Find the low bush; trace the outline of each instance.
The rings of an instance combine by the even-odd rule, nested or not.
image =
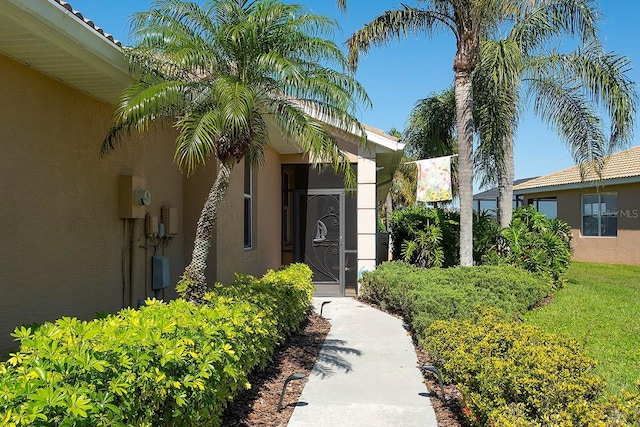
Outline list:
[[[431,323],[437,320],[455,318],[462,319],[470,317],[477,306],[492,306],[500,308],[514,317],[535,305],[548,294],[550,287],[549,282],[538,278],[532,274],[511,266],[495,266],[461,267],[446,269],[422,269],[398,261],[381,264],[376,270],[363,274],[360,297],[386,309],[403,315],[411,324],[419,339],[424,338],[424,332]]]
[[[361,286],[359,292],[359,297],[364,300],[371,302],[379,306],[384,310],[405,316],[409,309],[408,305],[410,300],[409,296],[411,291],[423,281],[424,269],[416,267],[402,261],[392,261],[383,263],[374,270],[364,272],[361,281]]]
[[[620,396],[616,395],[610,397],[605,405],[609,419],[609,425],[617,427],[628,426],[640,426],[640,381],[638,381],[636,385],[636,391],[630,391],[622,390]]]
[[[298,328],[308,308],[313,288],[310,269],[303,265],[295,265],[281,271],[267,273],[261,280],[243,275],[229,287],[217,286],[205,296],[206,303],[198,307],[181,299],[166,303],[150,299],[140,310],[126,309],[112,316],[88,322],[66,317],[43,325],[36,331],[24,327],[16,330],[14,336],[21,341],[21,349],[0,366],[0,425],[81,426],[149,426],[220,425],[221,412],[239,390],[249,386],[247,376],[252,369],[267,362],[276,346],[285,336]]]
[[[514,319],[537,304],[548,295],[551,287],[549,282],[541,279],[533,274],[512,266],[479,266],[477,267],[458,267],[450,269],[432,269],[423,271],[422,283],[411,291],[409,308],[407,316],[420,341],[425,338],[424,331],[436,320],[459,319],[467,319],[472,316],[477,307],[497,307]]]
[[[424,341],[424,347],[436,363],[441,367],[446,380],[458,383],[463,398],[463,411],[472,425],[529,426],[547,425],[604,426],[608,419],[598,399],[605,382],[594,373],[595,362],[586,356],[581,346],[572,340],[544,333],[533,326],[508,320],[498,310],[490,309],[477,312],[472,319],[462,320],[436,321],[428,327],[426,333],[430,338]]]

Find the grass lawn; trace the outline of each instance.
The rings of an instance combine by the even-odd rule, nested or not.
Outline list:
[[[636,381],[640,379],[640,267],[573,262],[567,274],[569,285],[555,293],[552,304],[535,310],[526,315],[526,320],[540,327],[546,331],[571,337],[584,344],[590,356],[597,360],[599,373],[605,378],[608,384],[607,394],[616,394],[623,388],[634,391]]]

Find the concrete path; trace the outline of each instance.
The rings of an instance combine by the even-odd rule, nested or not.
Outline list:
[[[333,324],[311,374],[287,427],[339,426],[343,427],[438,426],[427,390],[417,365],[417,358],[410,338],[403,327],[401,320],[359,302],[351,298],[314,298],[314,309],[319,312],[322,301],[332,301],[324,306],[323,315]]]

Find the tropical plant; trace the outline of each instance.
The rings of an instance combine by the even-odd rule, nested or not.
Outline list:
[[[631,141],[637,96],[634,83],[629,79],[630,62],[626,57],[613,53],[605,52],[597,37],[597,23],[600,15],[594,2],[590,0],[552,0],[533,4],[521,19],[515,21],[504,39],[484,39],[481,48],[481,59],[474,76],[474,95],[480,102],[476,104],[476,119],[481,141],[476,160],[485,174],[485,182],[499,185],[498,214],[501,226],[506,227],[511,223],[514,173],[513,158],[513,140],[518,120],[517,116],[520,99],[532,101],[534,113],[551,126],[570,150],[576,162],[600,169],[604,156]],[[552,41],[563,42],[562,36],[574,37],[579,47],[566,54],[548,48]],[[605,121],[610,123],[609,135],[605,135]],[[607,115],[604,121],[600,115]]]
[[[386,11],[349,37],[347,44],[349,48],[348,60],[353,69],[357,68],[360,54],[367,53],[372,45],[386,45],[389,41],[409,35],[424,34],[431,36],[440,29],[451,30],[456,38],[456,52],[453,63],[456,110],[456,127],[458,154],[458,173],[460,205],[460,261],[461,265],[469,266],[473,264],[472,249],[472,202],[473,167],[472,156],[473,149],[472,74],[479,60],[481,34],[485,33],[489,34],[507,19],[515,19],[532,0],[426,0],[418,2],[421,7],[415,7],[404,4],[401,9]]]
[[[459,263],[459,240],[458,227],[459,215],[455,212],[447,210],[422,206],[416,206],[393,212],[391,218],[391,237],[393,242],[392,251],[393,259],[401,259],[411,264],[422,267],[453,267]]]
[[[558,219],[547,219],[545,215],[539,212],[532,206],[515,210],[510,227],[501,229],[496,236],[495,245],[484,253],[482,262],[486,264],[510,264],[538,274],[545,275],[556,286],[562,286],[564,281],[563,276],[570,264],[572,251],[571,244],[572,235],[571,228],[567,223]]]
[[[454,90],[452,88],[432,94],[426,98],[417,101],[408,118],[408,124],[403,135],[403,141],[406,145],[409,156],[415,159],[424,159],[455,154],[456,148],[455,127],[456,127],[455,96]]]
[[[303,152],[318,163],[330,163],[336,172],[345,174],[348,185],[354,183],[354,174],[347,159],[320,121],[364,135],[364,131],[352,114],[358,104],[370,104],[366,93],[348,70],[344,55],[336,44],[326,39],[337,26],[334,20],[306,12],[301,6],[284,4],[274,0],[209,0],[199,3],[176,0],[157,0],[149,11],[136,14],[132,21],[133,48],[126,51],[136,81],[124,91],[115,114],[114,125],[102,144],[102,153],[108,153],[132,131],[145,133],[153,124],[168,123],[176,128],[179,134],[176,142],[175,161],[188,175],[211,156],[218,161],[217,177],[208,195],[198,222],[191,262],[185,269],[179,287],[190,301],[199,302],[206,291],[205,269],[210,243],[220,204],[228,189],[231,172],[235,164],[244,159],[251,164],[261,164],[269,139],[267,120],[274,124]]]
[[[406,145],[407,155],[413,160],[417,160],[454,155],[457,151],[455,133],[456,121],[454,89],[452,87],[444,91],[432,94],[428,97],[417,101],[409,116],[407,126],[403,134],[402,140]],[[457,162],[452,159],[451,170],[452,195],[456,197],[458,184],[457,175]],[[410,163],[417,181],[416,168]]]

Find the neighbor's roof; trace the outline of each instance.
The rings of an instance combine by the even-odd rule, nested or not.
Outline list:
[[[490,189],[473,195],[473,200],[496,200],[498,197],[498,187],[494,187]],[[525,182],[538,178],[539,177],[531,177],[515,180],[514,181],[514,187]]]
[[[586,176],[583,178],[580,173],[580,166],[575,166],[525,182],[514,187],[514,191],[521,193],[528,193],[532,190],[545,189],[543,190],[566,189],[611,184],[634,182],[640,182],[640,145],[629,149],[612,154],[606,158],[601,177],[595,171],[587,166],[585,168]]]

